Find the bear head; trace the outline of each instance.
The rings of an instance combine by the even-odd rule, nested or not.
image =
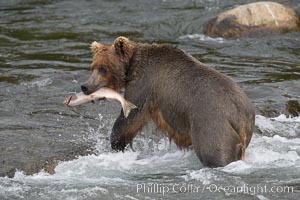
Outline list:
[[[126,75],[126,67],[128,66],[133,53],[133,45],[127,38],[123,37],[118,37],[111,46],[107,46],[99,43],[95,41],[92,43],[90,47],[93,54],[92,73],[88,80],[83,84],[81,86],[82,92],[87,95],[91,94],[97,90],[102,87],[108,87],[115,90],[118,90],[124,87]]]

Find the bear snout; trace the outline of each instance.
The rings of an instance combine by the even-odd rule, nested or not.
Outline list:
[[[86,84],[82,84],[81,87],[82,92],[86,95],[88,95],[88,88]]]
[[[92,85],[91,85],[87,82],[86,82],[82,84],[81,87],[82,92],[86,95],[89,95],[102,87],[106,86],[104,85],[106,84]]]

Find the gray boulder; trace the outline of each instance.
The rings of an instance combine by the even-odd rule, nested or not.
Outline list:
[[[299,31],[300,24],[300,20],[295,11],[282,5],[278,3],[272,2],[256,2],[236,7],[236,8],[226,11],[216,16],[209,19],[204,28],[204,33],[210,36],[215,37],[233,37],[250,36],[254,36],[263,33],[269,32],[284,33],[290,31]]]

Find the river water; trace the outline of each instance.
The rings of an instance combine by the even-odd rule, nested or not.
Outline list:
[[[284,35],[271,35],[259,38],[245,38],[235,39],[211,38],[202,34],[202,28],[205,21],[213,15],[241,4],[255,2],[251,0],[229,1],[213,0],[155,0],[151,1],[129,0],[100,1],[96,0],[13,0],[0,2],[0,177],[0,199],[62,199],[66,200],[77,199],[265,199],[300,199],[300,119],[299,115],[300,87],[300,33],[288,33]],[[180,151],[150,123],[135,140],[133,144],[134,150],[129,149],[124,153],[112,153],[108,139],[111,128],[121,108],[117,102],[99,102],[78,107],[75,112],[63,106],[62,101],[72,93],[80,91],[80,83],[86,80],[89,76],[92,57],[88,48],[90,43],[95,40],[110,45],[120,34],[138,42],[170,43],[179,47],[203,62],[233,78],[245,91],[255,106],[257,112],[255,133],[246,153],[246,160],[232,163],[225,167],[213,169],[203,167],[192,150]],[[47,162],[57,162],[56,173],[51,175],[41,170]],[[300,4],[298,0],[277,0],[285,5],[300,11]]]

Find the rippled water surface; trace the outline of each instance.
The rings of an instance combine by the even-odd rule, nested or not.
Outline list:
[[[300,84],[300,34],[295,32],[258,38],[245,38],[235,39],[211,38],[202,34],[202,28],[205,21],[213,15],[241,4],[255,2],[251,0],[232,1],[210,0],[198,0],[188,1],[179,0],[127,1],[117,0],[111,1],[85,0],[13,0],[0,2],[0,177],[0,199],[174,199],[300,199],[300,120],[299,116]],[[132,41],[150,43],[169,43],[179,47],[203,62],[233,78],[245,91],[255,106],[257,112],[255,133],[246,154],[246,161],[239,161],[222,168],[212,169],[203,167],[192,150],[180,151],[150,124],[142,132],[133,143],[134,151],[129,149],[124,153],[112,153],[108,139],[112,125],[121,108],[116,102],[101,102],[78,107],[76,113],[64,107],[62,103],[65,97],[80,90],[80,83],[88,78],[92,58],[89,49],[89,44],[95,40],[109,45],[120,35],[129,37]],[[300,12],[300,4],[298,0],[277,0],[282,3]],[[50,163],[58,162],[53,176],[40,170]],[[225,186],[242,187],[249,188],[248,192],[240,192],[224,189]],[[164,195],[153,187],[169,189]],[[293,192],[281,191],[285,187],[293,188]],[[266,193],[258,188],[266,186]]]

